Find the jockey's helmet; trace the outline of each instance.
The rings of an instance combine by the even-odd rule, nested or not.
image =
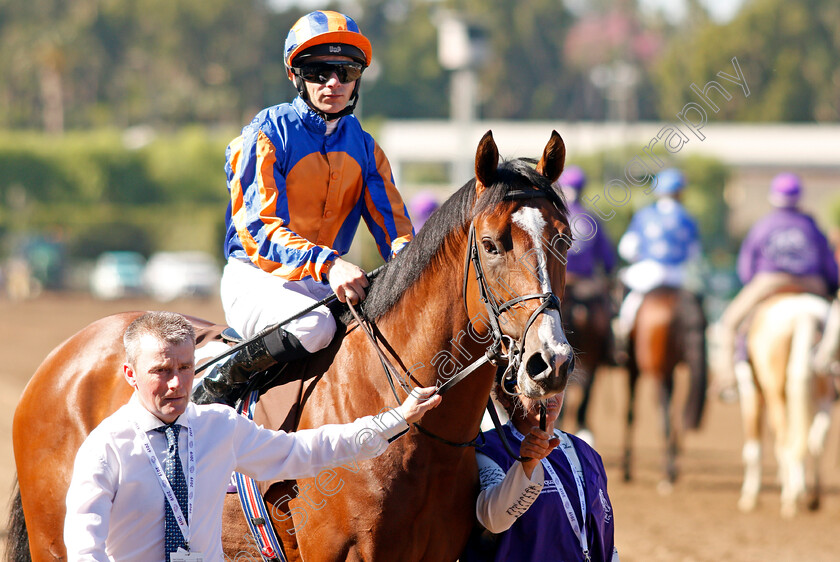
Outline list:
[[[284,61],[289,79],[294,83],[299,94],[305,101],[309,101],[304,82],[300,74],[300,67],[309,57],[329,55],[348,57],[361,65],[363,69],[370,65],[372,58],[372,49],[370,41],[362,34],[357,23],[350,17],[336,11],[312,11],[298,20],[290,30],[285,42]],[[359,78],[347,107],[339,113],[329,115],[329,118],[335,118],[351,113],[357,104],[360,79]]]
[[[774,177],[771,183],[768,197],[771,204],[776,207],[785,208],[789,208],[796,207],[800,199],[802,191],[801,180],[796,174],[790,173],[781,173]]]
[[[671,196],[679,193],[686,187],[686,180],[684,174],[680,171],[674,168],[668,168],[659,173],[656,177],[657,184],[655,189],[657,193],[662,196]]]

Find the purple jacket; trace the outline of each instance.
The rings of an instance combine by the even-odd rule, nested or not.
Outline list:
[[[743,241],[738,258],[738,274],[743,284],[747,284],[759,272],[783,272],[798,276],[818,276],[824,279],[831,293],[838,289],[838,266],[827,240],[814,221],[810,216],[795,209],[779,209],[770,213],[754,225]]]
[[[555,490],[550,477],[546,472],[546,483],[539,496],[525,513],[506,531],[498,535],[495,557],[489,558],[482,553],[474,535],[459,560],[463,562],[494,560],[500,561],[537,562],[560,560],[567,562],[582,561],[583,557],[579,541],[573,531],[559,495]],[[611,561],[614,547],[614,520],[612,507],[607,492],[607,478],[601,457],[595,450],[575,436],[569,435],[579,458],[584,474],[587,515],[585,524],[592,562]],[[568,460],[559,446],[548,458],[569,496],[579,522],[581,516],[577,490]],[[487,443],[478,450],[493,460],[506,472],[514,462],[504,449],[497,432],[493,430],[484,433]],[[515,451],[517,440],[513,438],[509,425],[505,425],[504,430]]]
[[[591,278],[595,272],[596,265],[600,263],[607,274],[611,273],[615,266],[616,260],[615,252],[611,242],[605,232],[602,224],[577,201],[568,201],[569,217],[575,240],[567,255],[567,272],[586,278]]]

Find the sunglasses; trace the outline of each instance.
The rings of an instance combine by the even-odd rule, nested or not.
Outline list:
[[[364,69],[362,65],[356,62],[342,61],[323,61],[303,64],[300,68],[294,69],[294,73],[302,78],[306,81],[321,84],[326,84],[335,72],[339,81],[344,84],[358,80],[361,76]]]

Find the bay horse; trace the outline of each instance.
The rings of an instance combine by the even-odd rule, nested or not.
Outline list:
[[[758,305],[747,333],[748,363],[739,364],[736,370],[744,434],[743,459],[745,470],[738,506],[743,512],[756,509],[761,483],[761,441],[764,407],[768,414],[768,421],[775,435],[775,455],[781,487],[781,515],[786,518],[794,517],[803,501],[812,511],[819,507],[821,490],[819,465],[830,420],[831,409],[836,396],[832,380],[825,376],[816,376],[812,363],[813,352],[829,314],[829,302],[822,297],[806,293],[783,293],[772,296]],[[806,498],[806,464],[810,454],[814,484],[810,498]]]
[[[636,388],[641,374],[651,375],[658,383],[659,412],[665,440],[664,477],[659,486],[661,492],[669,491],[678,478],[677,461],[681,430],[697,429],[700,425],[705,405],[707,380],[706,321],[699,298],[689,291],[662,286],[647,293],[639,309],[629,339],[627,368],[628,372],[628,401],[622,467],[625,482],[631,480],[632,449]],[[674,391],[674,370],[683,361],[689,369],[689,389],[683,409],[682,424],[678,423],[672,402]]]
[[[605,279],[576,278],[567,272],[565,293],[561,306],[561,315],[564,320],[567,337],[575,352],[575,369],[570,380],[570,385],[577,384],[582,392],[575,413],[575,433],[591,444],[592,436],[587,419],[588,410],[597,369],[601,366],[611,364],[611,328],[612,308]],[[565,404],[560,418],[567,416]],[[567,391],[565,403],[569,403],[569,395]]]
[[[446,392],[442,404],[374,460],[343,466],[297,482],[265,483],[269,512],[290,560],[457,560],[473,525],[479,477],[473,447],[497,368],[486,357],[504,358],[518,391],[532,398],[547,398],[565,389],[574,359],[562,327],[558,302],[564,291],[565,255],[571,241],[566,205],[551,187],[562,171],[566,150],[560,134],[553,132],[536,167],[520,159],[502,162],[490,131],[477,146],[475,176],[434,213],[414,240],[379,273],[360,312],[371,330],[348,320],[345,332],[326,351],[290,368],[305,370],[304,378],[312,382],[302,389],[296,424],[300,429],[345,422],[397,405],[399,386],[447,385],[466,364],[476,366],[471,375]],[[26,526],[33,560],[54,560],[65,553],[61,538],[65,496],[75,453],[84,438],[99,422],[128,400],[130,389],[121,376],[123,330],[139,313],[125,313],[99,320],[58,346],[35,372],[16,409],[13,430],[19,485],[17,504],[24,516],[11,530],[11,537],[24,537]],[[231,558],[253,550],[242,515],[226,500],[224,548]],[[274,388],[261,399],[254,419],[279,428],[272,419],[286,414],[270,410]],[[383,371],[384,360],[400,367],[393,386]],[[192,319],[203,330],[207,323]]]

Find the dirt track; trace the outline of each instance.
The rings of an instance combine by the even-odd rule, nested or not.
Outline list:
[[[743,515],[735,508],[741,481],[740,449],[742,442],[738,406],[710,402],[703,430],[686,438],[681,459],[681,479],[671,494],[661,496],[657,491],[661,462],[661,444],[652,386],[645,379],[638,398],[636,444],[635,481],[623,483],[619,471],[620,447],[625,407],[625,373],[615,370],[602,372],[595,391],[592,418],[593,429],[610,477],[610,490],[617,526],[616,542],[623,562],[676,561],[826,561],[839,559],[834,533],[840,523],[840,423],[837,412],[828,437],[827,453],[822,462],[825,492],[820,512],[803,514],[792,521],[782,521],[778,514],[779,502],[771,444],[765,439],[765,484],[758,512]],[[54,346],[92,321],[114,312],[158,308],[183,312],[218,322],[224,319],[217,301],[178,301],[164,305],[149,301],[97,302],[85,296],[69,297],[46,296],[34,301],[14,303],[0,299],[0,406],[4,412],[0,421],[0,490],[11,490],[15,472],[11,441],[11,420],[18,399],[34,369]],[[0,520],[5,527],[5,508]]]

